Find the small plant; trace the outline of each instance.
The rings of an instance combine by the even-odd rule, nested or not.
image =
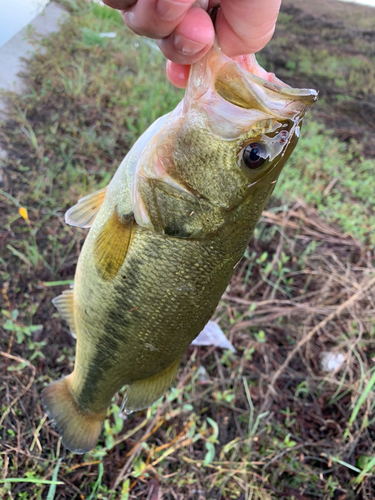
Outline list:
[[[3,327],[5,330],[15,334],[17,343],[19,344],[23,343],[26,339],[31,337],[32,333],[39,331],[43,328],[43,325],[33,325],[27,326],[23,325],[17,321],[20,312],[16,309],[12,310],[14,311],[9,312],[5,310],[2,310],[2,314],[4,315],[6,319]],[[45,343],[37,343],[33,344],[29,342],[30,346],[34,345],[38,347],[45,345]],[[41,357],[43,355],[40,353]]]
[[[109,412],[108,417],[112,416],[115,424],[111,424],[110,418],[105,419],[104,423],[105,443],[107,449],[110,450],[113,446],[115,441],[115,437],[122,431],[124,422],[123,418],[119,417],[120,409],[116,404],[112,404]]]

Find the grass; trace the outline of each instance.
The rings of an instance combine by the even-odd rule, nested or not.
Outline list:
[[[345,88],[337,86],[337,71],[320,75],[313,59],[302,59],[304,36],[301,26],[317,24],[286,6],[275,39],[261,55],[265,66],[287,80],[308,87],[318,81],[323,103],[305,122],[298,148],[285,169],[274,197],[256,230],[253,239],[214,315],[236,348],[237,354],[209,348],[188,348],[175,385],[164,399],[147,410],[120,419],[121,393],[113,399],[99,443],[93,451],[80,457],[65,450],[41,407],[39,393],[46,384],[72,371],[75,343],[50,301],[71,283],[85,231],[65,226],[62,213],[81,197],[107,184],[128,149],[151,122],[175,106],[183,95],[166,82],[163,58],[153,43],[126,32],[118,13],[108,8],[69,0],[72,16],[57,34],[43,42],[44,49],[28,63],[25,75],[30,91],[21,97],[8,94],[10,113],[0,129],[0,142],[7,155],[2,161],[4,182],[0,192],[0,261],[2,326],[0,360],[2,383],[0,390],[0,492],[4,498],[18,500],[103,499],[214,499],[253,500],[296,499],[371,500],[375,492],[374,359],[375,355],[374,274],[374,161],[370,154],[372,141],[361,133],[353,141],[353,134],[363,130],[358,121],[343,142],[341,126],[332,121],[324,110],[336,104],[344,120],[347,103],[358,103],[360,87],[352,86],[344,71]],[[345,362],[336,372],[323,372],[320,359],[324,352],[343,353]],[[325,61],[342,60],[339,43],[325,43]],[[280,47],[288,50],[289,68],[280,59]],[[302,41],[290,47],[286,42],[291,35]],[[338,29],[324,27],[326,39]],[[117,33],[114,38],[99,37],[108,31]],[[368,46],[363,42],[363,57],[368,57]]]
[[[323,124],[306,119],[303,129],[303,133],[296,151],[290,160],[287,167],[283,172],[275,194],[279,199],[292,199],[301,198],[308,204],[317,208],[319,215],[329,223],[336,223],[343,232],[373,247],[375,243],[375,201],[372,195],[375,187],[373,176],[375,169],[375,160],[362,156],[355,144],[348,146],[335,138],[331,132],[326,130]]]

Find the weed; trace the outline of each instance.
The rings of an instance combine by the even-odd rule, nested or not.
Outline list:
[[[362,58],[346,58],[338,53],[338,34],[346,45],[348,30],[325,27],[318,32],[321,40],[337,40],[304,52],[306,30],[315,30],[313,21],[286,6],[275,39],[260,56],[265,65],[298,86],[320,83],[322,100],[314,120],[306,118],[299,146],[285,169],[273,201],[274,208],[265,212],[251,243],[214,315],[236,347],[237,354],[192,346],[185,355],[177,382],[164,399],[145,411],[121,418],[121,393],[113,399],[97,448],[82,456],[60,451],[61,442],[42,408],[38,392],[50,381],[72,372],[75,342],[51,304],[51,299],[72,283],[77,259],[86,231],[66,227],[62,213],[80,197],[106,185],[130,147],[150,123],[175,106],[183,94],[166,83],[164,61],[153,42],[138,38],[125,29],[118,11],[81,1],[65,0],[73,16],[28,64],[26,78],[31,90],[23,97],[7,95],[11,104],[8,119],[0,128],[0,143],[9,155],[1,161],[4,168],[4,185],[0,191],[2,327],[0,361],[2,372],[0,432],[1,494],[27,500],[78,498],[97,499],[203,498],[274,500],[280,498],[343,498],[374,498],[374,383],[375,329],[373,288],[365,289],[373,275],[374,215],[374,161],[368,153],[371,141],[362,131],[356,140],[341,142],[336,122],[330,129],[324,109],[334,101],[341,115],[358,105],[360,88],[371,99],[372,62],[364,36]],[[345,353],[345,364],[336,372],[323,372],[320,365],[321,352],[334,351]],[[336,316],[339,307],[363,289],[367,290]],[[306,344],[299,344],[317,326],[317,331]],[[117,33],[114,38],[99,37],[106,32]],[[366,71],[357,80],[358,66]],[[274,378],[287,359],[284,369]]]

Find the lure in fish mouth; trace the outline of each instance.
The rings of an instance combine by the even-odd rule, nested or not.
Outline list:
[[[243,255],[258,220],[285,163],[297,143],[301,121],[306,111],[316,101],[317,92],[307,89],[292,89],[261,68],[253,56],[227,58],[216,45],[201,61],[192,66],[185,97],[175,110],[156,121],[138,140],[122,162],[107,188],[85,197],[66,213],[66,222],[72,225],[91,228],[82,249],[75,274],[74,289],[67,290],[53,301],[77,339],[75,367],[71,374],[49,385],[41,394],[48,416],[54,420],[67,448],[82,454],[95,446],[111,399],[123,386],[127,385],[123,406],[126,413],[146,408],[162,396],[173,382],[184,351],[207,324],[231,278],[235,265]]]

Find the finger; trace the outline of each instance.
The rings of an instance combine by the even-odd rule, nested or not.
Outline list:
[[[190,65],[181,65],[168,60],[166,68],[167,76],[169,80],[172,84],[178,88],[184,88],[186,87],[190,70]]]
[[[181,22],[195,0],[138,0],[134,6],[128,9],[122,10],[122,16],[126,25],[133,31],[138,34],[152,38],[160,39],[169,36]]]
[[[133,6],[138,1],[136,0],[102,0],[104,4],[108,5],[108,6],[118,10],[121,10],[129,8]]]
[[[211,19],[207,13],[202,9],[193,7],[189,10],[174,32],[169,36],[158,41],[159,46],[166,57],[176,63],[183,65],[191,64],[202,58],[210,49],[214,41],[215,34]]]
[[[244,54],[257,52],[263,48],[271,38],[273,34],[280,6],[281,0],[221,0],[221,7],[217,16],[215,25],[220,45],[224,53],[231,57]]]

